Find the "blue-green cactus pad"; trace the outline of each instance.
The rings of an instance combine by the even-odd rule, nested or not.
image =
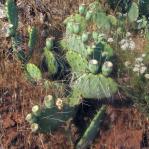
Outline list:
[[[85,74],[83,75],[79,78],[76,81],[73,85],[72,88],[75,90],[76,89],[80,91],[81,92],[81,96],[84,98],[98,99],[107,98],[111,97],[115,92],[116,94],[117,89],[118,89],[117,85],[111,78],[107,78],[100,74],[99,75],[89,74]]]
[[[37,118],[36,122],[39,126],[41,132],[51,132],[55,130],[62,125],[70,118],[75,114],[74,109],[73,107],[69,108],[71,107],[65,105],[62,110],[58,110],[57,107],[55,107],[48,109],[42,109],[40,116],[38,117]]]

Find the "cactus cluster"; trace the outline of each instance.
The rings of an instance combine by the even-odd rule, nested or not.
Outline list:
[[[69,106],[69,104],[60,98],[57,98],[57,99],[51,95],[47,95],[49,96],[45,96],[43,103],[43,106],[41,107],[38,105],[34,105],[32,108],[32,112],[30,113],[26,116],[26,120],[31,124],[31,128],[32,132],[46,132],[44,133],[50,132],[55,130],[63,124],[69,119],[73,117],[75,113],[75,112],[74,108]]]
[[[89,7],[83,4],[79,7],[78,13],[70,16],[63,22],[66,26],[66,32],[63,39],[60,41],[65,59],[60,60],[53,48],[54,43],[53,38],[47,38],[45,47],[43,49],[44,61],[47,67],[49,76],[55,76],[59,74],[59,70],[65,70],[70,73],[69,76],[71,76],[67,81],[67,82],[64,86],[64,92],[61,100],[55,91],[52,96],[50,95],[45,97],[43,106],[34,105],[32,109],[32,112],[27,115],[26,120],[31,124],[31,128],[33,132],[39,131],[42,132],[50,132],[55,130],[63,124],[70,118],[73,118],[76,112],[77,108],[83,100],[88,99],[92,99],[97,100],[105,98],[110,98],[114,94],[115,94],[118,88],[116,83],[110,76],[113,69],[113,65],[111,61],[113,54],[113,50],[109,43],[106,41],[105,36],[102,32],[102,29],[107,30],[117,24],[117,19],[113,16],[108,15],[100,8],[100,3],[96,1],[90,4]],[[85,137],[83,137],[83,143],[91,139],[92,141],[97,132],[92,125],[96,125],[98,128],[99,121],[106,109],[104,105],[99,112],[98,111],[90,127],[85,134]],[[35,81],[41,80],[42,76],[40,70],[34,65],[29,62],[26,66],[27,74]],[[50,81],[46,80],[44,83],[46,89],[50,87],[53,88]],[[64,69],[62,69],[65,62],[68,62]],[[32,46],[32,42],[29,43],[30,47]],[[61,84],[58,84],[58,88],[60,88]],[[69,89],[69,92],[65,91]]]

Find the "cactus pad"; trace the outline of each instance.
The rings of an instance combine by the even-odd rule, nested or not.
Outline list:
[[[28,63],[26,66],[26,70],[28,75],[31,80],[33,79],[34,81],[38,81],[42,79],[42,75],[40,69],[35,65],[31,63]]]
[[[86,74],[82,75],[80,78],[79,77],[73,85],[72,87],[75,91],[76,88],[78,90],[79,89],[81,93],[81,96],[84,98],[91,98],[98,99],[107,98],[111,97],[115,92],[116,94],[117,89],[118,89],[117,85],[111,78],[107,78],[100,74],[96,75],[92,74]]]
[[[72,51],[68,51],[66,54],[66,58],[69,64],[70,65],[73,72],[78,72],[83,73],[87,71],[88,66],[88,62],[87,62],[86,58],[82,57],[79,53]]]

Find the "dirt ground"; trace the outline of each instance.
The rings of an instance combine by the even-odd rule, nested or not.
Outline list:
[[[73,148],[72,143],[76,143],[80,135],[79,129],[72,123],[71,133],[73,134],[73,138],[71,141],[69,135],[64,134],[64,126],[54,133],[50,134],[32,134],[29,126],[25,119],[26,114],[30,111],[32,106],[38,103],[42,103],[43,99],[45,95],[51,94],[52,91],[50,90],[46,92],[43,90],[42,86],[38,85],[36,87],[27,81],[22,71],[21,64],[13,57],[8,49],[10,48],[10,44],[9,39],[1,38],[0,41],[1,45],[0,46],[0,149],[69,149]],[[113,107],[109,106],[104,119],[101,130],[90,148],[93,149],[149,149],[149,122],[141,113],[137,111],[135,107]],[[54,1],[50,0],[38,1],[42,3],[36,3],[25,0],[17,0],[17,3],[20,9],[19,10],[21,14],[20,18],[23,24],[35,24],[40,26],[41,30],[46,26],[51,26],[50,31],[50,35],[54,35],[58,38],[61,38],[63,29],[63,26],[59,25],[66,16],[72,13],[77,9],[79,4],[82,3],[82,0],[65,0],[67,1],[56,0]],[[47,18],[44,25],[42,25],[42,19],[37,17],[41,14]],[[38,46],[39,50],[43,46],[42,39]],[[93,0],[88,0],[84,2],[87,3]],[[25,32],[24,28],[19,31]],[[79,120],[78,123],[82,123]]]

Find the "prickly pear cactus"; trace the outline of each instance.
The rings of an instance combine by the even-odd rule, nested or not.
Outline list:
[[[112,95],[116,93],[117,89],[117,85],[111,78],[107,78],[100,74],[96,75],[89,73],[91,74],[84,74],[79,78],[75,81],[72,87],[75,91],[75,89],[80,90],[81,95],[83,98],[96,99],[108,98],[112,96]]]
[[[58,64],[56,59],[53,53],[50,51],[45,47],[44,49],[44,53],[45,59],[48,69],[49,74],[52,75],[56,74],[58,71]]]
[[[137,3],[133,2],[131,5],[131,6],[128,12],[128,18],[130,22],[130,23],[136,21],[139,15],[139,9]]]
[[[103,11],[99,2],[95,1],[88,6],[82,4],[79,8],[79,14],[72,15],[65,20],[64,23],[66,26],[66,32],[62,41],[61,42],[62,47],[66,50],[66,59],[71,68],[71,71],[76,74],[76,80],[72,82],[71,86],[72,90],[72,95],[77,92],[77,97],[88,98],[92,98],[96,99],[107,98],[113,95],[117,90],[117,85],[111,78],[107,78],[110,74],[112,72],[112,68],[103,67],[104,62],[111,59],[113,55],[113,50],[110,45],[106,42],[104,34],[99,29],[106,30],[106,31],[113,27],[117,26],[117,18],[111,15],[108,15]],[[73,28],[76,26],[76,22],[79,27]]]
[[[38,81],[42,79],[42,74],[39,68],[35,65],[31,63],[28,63],[26,66],[26,71],[28,76],[30,80]]]
[[[106,110],[106,106],[102,106],[97,113],[91,122],[88,128],[87,128],[79,142],[77,143],[76,148],[77,149],[84,149],[88,147],[90,145],[91,145],[93,140],[97,134],[100,128],[101,120],[102,119],[104,115]]]
[[[41,107],[37,105],[33,106],[32,110],[33,111],[26,116],[26,120],[30,123],[32,131],[33,132],[37,132],[37,131],[41,132],[45,132],[45,133],[54,131],[55,130],[65,123],[67,120],[74,116],[75,112],[74,108],[69,106],[65,101],[59,98],[55,99],[52,95],[47,95],[49,96],[45,96],[44,103],[43,107]],[[37,127],[34,127],[35,126]]]
[[[116,82],[111,78],[109,76],[113,69],[113,65],[111,61],[113,54],[113,50],[106,40],[106,36],[102,33],[109,33],[109,28],[116,27],[117,23],[117,19],[113,16],[109,16],[102,10],[99,2],[95,1],[88,6],[84,5],[84,4],[80,6],[77,14],[72,15],[65,20],[64,23],[66,26],[66,31],[63,38],[60,42],[63,50],[62,53],[64,54],[66,63],[66,71],[69,77],[66,81],[67,87],[64,87],[64,96],[60,95],[63,99],[58,98],[57,93],[54,97],[52,96],[45,97],[44,102],[42,107],[36,105],[32,108],[32,112],[28,115],[27,114],[26,120],[31,124],[31,128],[33,132],[50,132],[55,130],[65,123],[68,119],[73,118],[76,112],[76,108],[83,100],[88,99],[99,99],[108,98],[115,94],[118,88]],[[61,66],[61,61],[58,57],[58,55],[54,54],[53,43],[50,39],[46,39],[46,46],[43,51],[44,53],[45,61],[48,67],[48,71],[50,75],[54,75],[58,73]],[[80,148],[87,145],[89,140],[93,140],[99,128],[98,126],[100,122],[101,118],[107,108],[104,105],[97,113],[91,124],[76,147]],[[44,84],[48,90],[48,88],[55,85],[49,85],[47,81]]]
[[[62,41],[60,42],[62,47],[67,51],[74,51],[80,54],[81,54],[82,57],[87,59],[87,61],[91,59],[94,59],[101,60],[101,55],[104,51],[109,59],[113,54],[113,50],[108,43],[105,42],[105,38],[103,34],[103,30],[107,30],[104,32],[108,32],[109,29],[117,25],[117,18],[111,15],[108,16],[101,8],[101,6],[99,2],[95,1],[88,6],[84,5],[82,6],[81,4],[79,12],[80,11],[84,11],[84,13],[72,15],[65,20],[64,23],[66,26],[66,32]]]
[[[78,73],[76,72],[85,73],[87,71],[88,67],[88,62],[85,57],[82,57],[79,53],[72,51],[68,51],[66,54],[66,58],[68,62],[71,67],[72,71]]]
[[[6,11],[8,19],[9,22],[11,26],[10,25],[9,31],[10,35],[14,36],[16,32],[16,30],[18,26],[18,14],[17,7],[14,0],[7,0],[6,3],[5,7],[6,5]]]

